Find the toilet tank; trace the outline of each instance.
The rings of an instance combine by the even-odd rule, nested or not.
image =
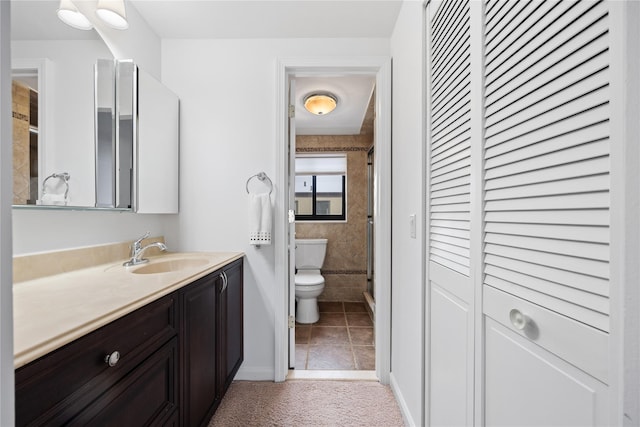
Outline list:
[[[295,239],[296,246],[295,259],[296,269],[320,269],[323,264],[326,252],[327,239]]]

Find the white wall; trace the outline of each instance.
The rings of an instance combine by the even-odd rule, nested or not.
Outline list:
[[[423,264],[425,257],[423,249],[424,236],[423,227],[424,183],[423,174],[423,112],[422,95],[423,91],[422,70],[422,1],[404,1],[391,38],[391,53],[393,60],[393,105],[392,154],[393,186],[392,227],[392,356],[391,376],[400,404],[404,405],[411,425],[420,425],[424,423],[422,409],[424,399],[422,382],[424,374],[423,351],[424,346],[423,295]],[[410,238],[409,218],[410,214],[416,214],[416,238]]]
[[[248,244],[246,179],[263,170],[273,179],[276,175],[276,61],[280,58],[319,56],[338,57],[389,55],[388,39],[222,39],[218,40],[164,40],[162,50],[162,81],[181,99],[181,174],[180,178],[181,208],[178,229],[181,250],[236,250],[246,252],[245,285],[245,359],[237,378],[274,379],[274,294],[278,286],[286,286],[286,283],[275,283],[275,259],[273,245],[256,249]]]
[[[13,209],[13,254],[18,255],[97,245],[127,241],[132,241],[149,230],[152,236],[164,235],[168,247],[171,252],[177,250],[179,243],[175,230],[175,215],[145,215],[114,211],[82,211],[60,210]]]

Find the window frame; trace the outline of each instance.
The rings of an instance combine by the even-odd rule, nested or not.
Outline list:
[[[318,215],[316,212],[317,193],[316,192],[316,180],[318,175],[322,176],[322,174],[306,174],[312,176],[312,214],[295,214],[295,221],[346,221],[346,197],[347,199],[346,190],[346,171],[345,174],[340,175],[342,178],[342,215]]]

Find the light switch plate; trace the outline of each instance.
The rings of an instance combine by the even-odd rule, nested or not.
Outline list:
[[[416,214],[412,214],[409,216],[410,236],[411,238],[415,239],[416,237]]]

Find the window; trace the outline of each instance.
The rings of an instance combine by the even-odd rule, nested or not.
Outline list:
[[[296,157],[295,198],[295,206],[296,220],[315,221],[346,220],[346,154],[336,155],[301,155]]]

